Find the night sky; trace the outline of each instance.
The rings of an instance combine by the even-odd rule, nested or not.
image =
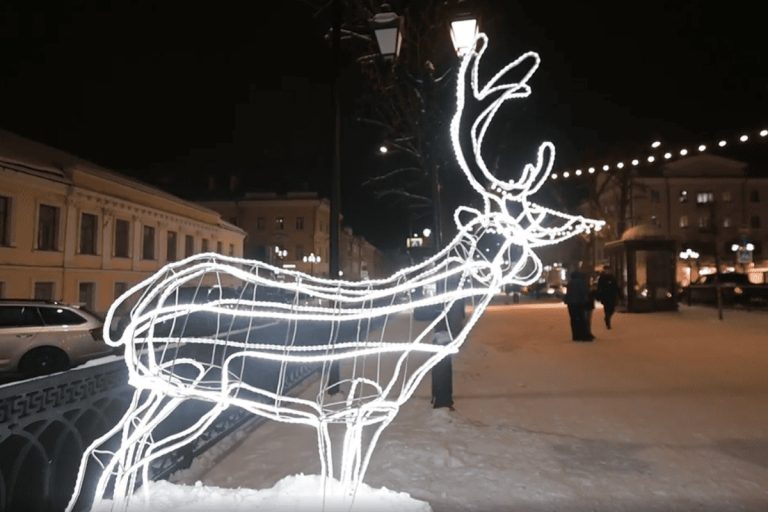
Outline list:
[[[328,11],[316,12],[319,1],[300,0],[232,2],[5,1],[0,6],[0,128],[49,144],[142,179],[152,179],[174,191],[187,176],[246,175],[249,189],[312,190],[328,195],[333,121],[330,104],[331,52],[323,36],[329,28]],[[501,166],[514,170],[533,157],[537,142],[551,139],[558,146],[557,168],[572,168],[597,161],[631,158],[655,139],[689,145],[768,127],[768,65],[760,61],[767,51],[762,18],[748,2],[596,2],[484,1],[483,29],[491,38],[489,61],[500,63],[532,48],[542,54],[543,66],[532,81],[533,97],[501,111],[498,152]],[[355,100],[365,86],[355,63],[361,47],[345,43],[342,75],[344,134],[342,141],[343,207],[346,224],[384,248],[400,241],[408,227],[399,209],[375,198],[360,183],[388,165],[376,154],[381,134],[355,123]],[[768,176],[766,142],[756,142],[736,156],[756,163],[754,173]],[[456,63],[436,61],[438,72]]]

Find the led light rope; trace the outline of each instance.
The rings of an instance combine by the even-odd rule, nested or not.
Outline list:
[[[438,253],[423,262],[399,270],[387,278],[353,282],[317,277],[255,261],[207,253],[170,264],[121,295],[107,313],[103,338],[112,346],[124,348],[130,383],[137,390],[121,422],[87,448],[77,476],[75,490],[67,510],[73,510],[89,460],[96,459],[103,469],[95,486],[95,503],[101,502],[112,488],[113,509],[126,510],[137,487],[149,478],[150,463],[195,440],[225,408],[236,407],[278,421],[315,427],[323,476],[339,476],[343,489],[352,495],[366,471],[379,436],[430,369],[442,359],[457,352],[499,288],[506,284],[530,285],[542,274],[542,262],[533,250],[603,227],[603,222],[546,208],[529,200],[548,180],[556,152],[550,142],[540,144],[535,162],[525,165],[518,180],[499,181],[489,170],[481,154],[484,136],[504,101],[530,96],[528,81],[541,63],[537,54],[528,52],[503,68],[481,87],[478,79],[480,62],[487,47],[487,37],[480,33],[474,49],[464,56],[458,73],[457,104],[450,131],[453,148],[462,172],[483,203],[483,208],[459,207],[454,214],[458,234]],[[186,400],[209,402],[213,408],[190,426],[163,439],[155,439],[155,428]],[[316,394],[310,399],[288,395],[289,374],[309,365],[323,365]],[[182,288],[213,284],[219,288],[238,286],[239,298],[216,296],[191,305],[180,302]],[[410,321],[408,335],[390,334],[391,317],[432,305],[440,313],[425,325]],[[345,427],[340,464],[335,472],[329,427],[337,424]],[[462,327],[447,320],[456,303],[471,298],[475,307]],[[461,129],[468,88],[471,101],[488,103],[465,131]],[[116,322],[116,311],[131,304],[129,320],[119,339],[112,339],[109,326]],[[257,361],[277,375],[261,385],[249,363]],[[190,334],[186,328],[203,317],[213,332]],[[461,135],[468,132],[476,176],[464,155]],[[330,380],[331,363],[348,362],[339,383]],[[325,399],[330,386],[345,385],[347,395],[340,400]],[[509,73],[522,66],[528,66],[521,80],[502,83]],[[114,453],[99,448],[115,434],[121,439]],[[447,344],[431,343],[431,332],[447,330]],[[414,290],[436,289],[432,296],[414,296]],[[282,293],[285,300],[275,299],[273,293]]]

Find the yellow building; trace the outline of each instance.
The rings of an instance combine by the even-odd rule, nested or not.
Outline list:
[[[225,221],[215,212],[61,151],[0,130],[0,297],[52,299],[81,304],[99,313],[105,312],[117,296],[167,263],[198,253],[210,251],[242,257],[245,232]]]

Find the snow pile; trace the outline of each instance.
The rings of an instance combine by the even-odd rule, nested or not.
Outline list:
[[[385,488],[377,489],[361,484],[354,496],[345,495],[336,479],[324,479],[320,476],[300,474],[284,478],[271,488],[264,490],[242,489],[228,489],[204,485],[199,481],[193,486],[174,484],[164,481],[152,482],[147,486],[152,499],[148,502],[144,501],[142,489],[138,491],[128,509],[129,512],[252,512],[258,510],[285,512],[321,511],[326,512],[383,512],[387,511],[410,512],[432,512],[430,506],[425,502],[413,499],[406,493],[391,491]],[[93,508],[91,512],[111,512],[113,503],[107,501]]]

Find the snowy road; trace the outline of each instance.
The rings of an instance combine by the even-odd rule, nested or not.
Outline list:
[[[768,313],[729,310],[721,323],[712,309],[684,307],[679,313],[618,314],[612,331],[601,326],[601,309],[595,310],[595,343],[572,343],[567,328],[567,312],[561,304],[491,306],[454,362],[456,412],[430,409],[428,378],[381,437],[365,480],[368,485],[407,492],[416,499],[427,501],[435,512],[462,510],[491,511],[638,511],[643,510],[768,511]],[[225,456],[204,458],[176,480],[232,488],[265,489],[289,474],[320,472],[312,429],[269,422],[244,435]]]

